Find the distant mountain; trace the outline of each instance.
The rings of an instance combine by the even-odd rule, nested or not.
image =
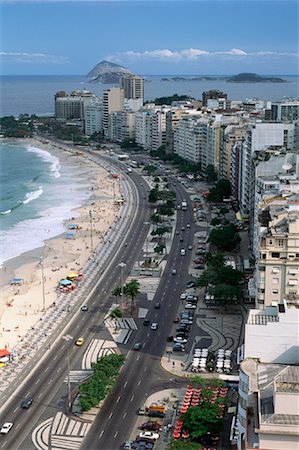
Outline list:
[[[247,82],[260,82],[279,83],[285,82],[287,81],[280,78],[274,77],[263,77],[255,73],[241,73],[226,79],[228,80],[225,81],[230,82],[238,82],[242,83]]]
[[[105,83],[110,84],[119,83],[120,78],[125,74],[132,74],[129,70],[117,64],[106,61],[101,61],[86,75],[90,82],[99,83]]]

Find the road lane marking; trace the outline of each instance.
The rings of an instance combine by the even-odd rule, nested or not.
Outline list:
[[[21,423],[17,424],[16,429],[19,428],[20,424]]]
[[[99,436],[99,438],[101,438],[104,432],[104,430],[102,430]]]
[[[126,387],[128,383],[128,381],[126,381],[123,386],[124,387]]]
[[[117,403],[120,401],[121,397],[119,396],[116,402]]]
[[[130,400],[130,402],[132,402],[134,398],[134,396],[133,394]]]
[[[138,361],[140,357],[140,355],[138,355],[136,359]]]
[[[13,412],[14,414],[18,409],[18,408],[17,406]]]
[[[6,440],[1,447],[4,447],[6,445],[7,441],[8,440]]]
[[[60,366],[57,370],[57,373],[61,371],[61,367]]]
[[[57,359],[58,355],[57,355],[52,359],[55,361]]]
[[[35,383],[35,385],[39,383],[40,379],[38,379]]]
[[[125,418],[127,414],[127,413],[126,411],[123,415],[123,418]]]
[[[48,385],[52,383],[53,379],[52,381],[52,378],[51,378],[48,383]]]
[[[40,393],[38,396],[39,399],[43,394],[44,393]]]
[[[138,387],[141,383],[141,380],[138,380],[140,381],[137,383]]]
[[[145,336],[149,337],[150,335],[150,333],[146,333],[148,334]]]
[[[114,435],[114,439],[117,437],[118,433],[118,431],[116,431]]]
[[[48,366],[45,370],[46,373],[49,369],[49,368]]]
[[[108,417],[108,420],[110,420],[113,414],[113,413],[112,411]]]
[[[147,366],[144,367],[144,373],[147,369]]]
[[[146,347],[145,346],[145,343],[143,343],[142,348]]]

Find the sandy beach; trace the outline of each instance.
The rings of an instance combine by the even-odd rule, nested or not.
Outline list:
[[[55,304],[57,297],[57,287],[61,279],[66,278],[70,272],[78,272],[91,256],[93,251],[99,243],[104,241],[105,235],[117,217],[119,209],[114,203],[115,197],[120,194],[119,180],[112,178],[109,172],[99,165],[89,160],[80,149],[63,147],[51,144],[44,144],[39,141],[30,139],[30,144],[48,151],[58,156],[61,164],[76,163],[83,167],[82,176],[84,182],[89,184],[90,196],[89,200],[79,208],[73,211],[68,220],[64,221],[65,231],[62,235],[45,241],[44,247],[36,249],[6,261],[0,271],[1,300],[0,305],[0,317],[1,321],[0,338],[0,348],[7,348],[10,352],[26,333],[42,316],[45,312]],[[10,280],[14,278],[22,278],[23,282],[18,285],[11,285]],[[75,225],[74,230],[71,224]]]

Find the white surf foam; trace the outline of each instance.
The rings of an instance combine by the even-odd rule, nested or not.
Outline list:
[[[43,192],[43,189],[41,185],[38,190],[33,191],[26,194],[25,199],[23,202],[23,204],[27,204],[41,196]]]
[[[33,152],[35,153],[45,161],[49,162],[51,165],[51,171],[52,175],[54,178],[58,178],[61,176],[60,171],[61,166],[58,158],[47,151],[31,145],[27,145],[26,147],[28,152]]]

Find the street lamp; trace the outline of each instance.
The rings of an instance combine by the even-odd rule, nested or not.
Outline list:
[[[43,259],[41,256],[40,261],[41,268],[42,284],[42,294],[43,306],[42,311],[45,311],[45,291],[44,274],[44,270]]]
[[[119,265],[121,269],[121,298],[122,312],[123,310],[123,302],[124,286],[124,281],[123,277],[124,279],[123,271],[126,266],[127,265],[123,262],[119,263]]]
[[[68,393],[68,412],[70,411],[71,407],[71,394],[70,375],[70,369],[69,350],[69,345],[67,344],[67,375]],[[73,340],[73,337],[71,335],[66,335],[62,337],[68,344],[69,341]]]
[[[92,224],[93,226],[92,221],[92,212],[93,211],[89,210],[90,224],[90,230],[91,246],[91,250],[93,253],[93,229]]]

